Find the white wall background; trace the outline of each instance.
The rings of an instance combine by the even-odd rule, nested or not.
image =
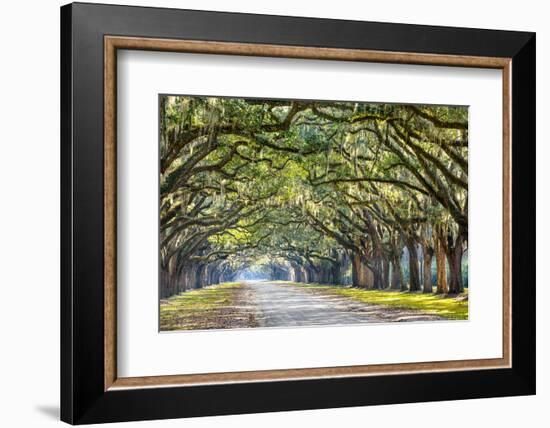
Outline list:
[[[63,2],[56,0],[28,1],[4,2],[0,10],[1,52],[0,83],[0,190],[3,202],[0,209],[0,420],[3,427],[42,427],[58,425],[59,386],[59,8]],[[309,411],[148,422],[140,426],[217,427],[344,426],[349,427],[380,426],[435,427],[472,427],[484,422],[502,428],[528,425],[533,427],[546,426],[549,418],[544,406],[550,404],[549,331],[549,314],[542,305],[550,296],[541,268],[537,274],[538,312],[538,396],[525,397]],[[449,3],[428,0],[383,2],[278,0],[270,2],[248,2],[244,0],[165,0],[119,1],[127,4],[348,19],[537,31],[537,122],[543,125],[550,112],[545,97],[550,95],[548,53],[550,49],[550,34],[544,2],[532,0],[483,2],[471,0]],[[550,182],[550,169],[546,165],[550,152],[543,129],[538,126],[537,191],[538,265],[543,267],[550,254],[544,243],[549,237],[550,200],[544,184]]]

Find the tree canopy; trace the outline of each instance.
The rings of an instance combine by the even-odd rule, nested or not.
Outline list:
[[[232,279],[251,266],[259,267],[274,279],[339,284],[350,283],[358,287],[432,292],[457,293],[463,290],[462,257],[467,248],[468,220],[468,113],[467,107],[205,97],[185,96],[162,96],[160,104],[160,219],[161,295],[168,296],[189,289]],[[435,255],[436,273],[432,278],[432,259]]]

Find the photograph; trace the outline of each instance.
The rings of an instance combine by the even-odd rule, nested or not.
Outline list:
[[[201,95],[160,94],[158,98],[159,143],[159,331],[165,331],[354,325],[371,323],[468,321],[468,106],[411,104],[331,100],[271,99]]]
[[[544,15],[522,5],[508,5],[496,14],[493,6],[467,1],[450,14],[441,8],[398,0],[396,4],[316,3],[316,7],[298,2],[255,3],[130,1],[131,5],[97,3],[91,2],[21,7],[21,19],[10,19],[7,27],[19,40],[6,44],[10,61],[8,125],[6,187],[11,208],[5,210],[13,275],[6,280],[6,329],[19,352],[8,353],[8,388],[24,398],[8,408],[7,426],[41,426],[57,424],[137,423],[162,424],[224,424],[245,427],[387,425],[388,417],[411,428],[445,424],[468,427],[489,414],[502,428],[522,425],[526,415],[543,416],[540,381],[547,382],[549,370],[540,370],[542,298],[537,292],[547,290],[537,278],[537,246],[545,247],[544,203],[537,203],[537,173],[550,173],[537,146],[537,98],[541,40],[544,48]],[[46,357],[24,368],[20,355],[35,355],[38,348]],[[23,278],[28,269],[37,275],[30,299]],[[34,316],[21,316],[21,297]],[[21,331],[37,331],[32,340],[22,340]],[[48,269],[59,290],[47,287]],[[38,257],[21,256],[36,245]],[[27,386],[20,376],[43,380]]]

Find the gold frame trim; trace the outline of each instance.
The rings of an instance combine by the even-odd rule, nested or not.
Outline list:
[[[251,382],[321,378],[354,377],[376,375],[389,375],[413,373],[507,368],[511,367],[511,341],[512,337],[511,300],[511,214],[512,210],[511,199],[512,172],[511,161],[511,58],[487,57],[372,51],[364,50],[203,41],[179,40],[110,36],[104,36],[104,332],[104,391],[115,389]],[[503,74],[503,285],[503,358],[448,361],[294,369],[160,376],[118,378],[116,364],[116,137],[116,53],[118,49],[273,57],[409,64],[469,67],[501,69]]]

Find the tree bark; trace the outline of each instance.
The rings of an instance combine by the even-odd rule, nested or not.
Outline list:
[[[406,245],[408,250],[409,256],[409,291],[419,291],[420,289],[419,266],[418,255],[416,246],[416,242],[412,239],[408,239]]]
[[[407,287],[403,280],[403,275],[401,266],[401,262],[399,257],[394,257],[392,260],[391,283],[391,288],[395,290],[407,291]]]
[[[169,272],[164,268],[162,268],[161,271],[160,279],[161,283],[160,292],[161,298],[165,298],[170,296],[169,291],[169,283],[170,279]]]
[[[339,283],[346,285],[352,285],[352,280],[351,275],[347,273],[351,271],[350,267],[351,265],[351,261],[349,253],[347,251],[341,253],[340,258],[340,263],[341,263]]]
[[[197,265],[193,267],[193,277],[191,285],[193,289],[197,289],[202,287],[201,280],[202,282],[203,265]]]
[[[177,293],[177,259],[174,255],[169,261],[167,267],[167,276],[166,293],[166,297],[171,296]]]
[[[383,281],[382,288],[385,289],[389,287],[390,285],[390,260],[386,258],[384,258],[382,262],[383,266]]]
[[[423,248],[423,293],[433,293],[432,276],[432,270],[431,268],[432,264],[433,250],[430,246],[426,245]]]
[[[296,282],[302,283],[307,281],[306,277],[305,272],[302,266],[298,265],[297,264],[294,268],[294,277]]]
[[[339,259],[337,262],[332,264],[331,275],[331,284],[336,285],[342,284],[341,283],[341,265]]]
[[[318,275],[315,269],[311,267],[307,267],[309,268],[306,268],[307,276],[307,283],[318,283],[319,281]]]
[[[462,277],[462,261],[464,237],[463,233],[459,232],[453,244],[452,241],[452,236],[448,234],[447,255],[447,259],[449,267],[449,294],[457,294],[464,291]]]
[[[403,252],[403,245],[400,233],[393,233],[391,237],[391,252],[390,256],[391,262],[391,289],[399,290],[403,291],[407,291],[407,284],[404,282],[402,268],[401,264]]]
[[[352,283],[354,287],[365,288],[371,288],[374,282],[372,277],[372,273],[368,267],[364,258],[361,254],[353,254],[352,259]]]
[[[382,262],[379,258],[374,261],[374,264],[370,270],[371,270],[373,277],[373,281],[372,288],[378,290],[385,288],[383,284],[384,282],[383,276],[384,274],[383,269]]]
[[[436,293],[441,294],[447,294],[448,292],[447,280],[446,259],[445,250],[444,246],[441,241],[442,237],[438,235],[436,242],[436,257],[437,279],[437,286]]]

